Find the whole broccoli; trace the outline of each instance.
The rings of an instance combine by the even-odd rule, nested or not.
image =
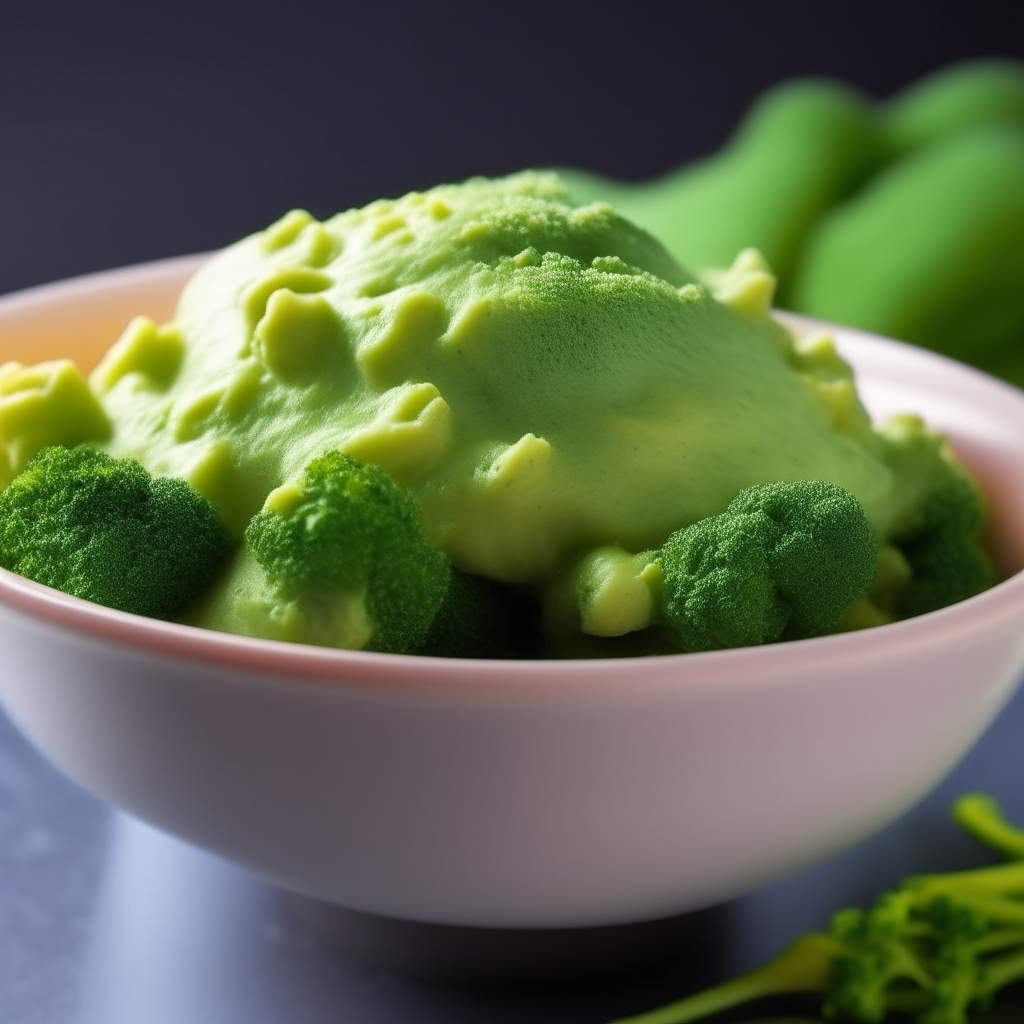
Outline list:
[[[235,544],[213,505],[181,479],[155,478],[133,459],[118,460],[88,446],[69,449],[56,446],[42,450],[0,496],[0,566],[28,578],[84,599],[127,612],[163,619],[176,617],[205,590]]]
[[[286,484],[268,497],[265,507],[251,521],[245,535],[249,551],[263,570],[282,620],[289,615],[296,619],[298,634],[283,633],[280,637],[399,653],[413,652],[422,644],[448,590],[452,570],[447,555],[433,548],[424,535],[422,516],[415,499],[378,466],[361,464],[345,453],[332,452],[308,463],[300,484]],[[364,619],[366,629],[350,627],[354,618]]]
[[[873,530],[856,498],[841,487],[821,480],[757,485],[741,492],[722,514],[698,522],[671,535],[656,557],[662,567],[664,615],[684,650],[699,651],[752,645],[822,635],[835,629],[848,607],[869,587],[879,554]]]
[[[622,1020],[615,1024],[686,1024],[750,1001],[784,993],[817,992],[824,996],[824,1015],[829,1019],[880,1024],[892,1012],[921,1024],[966,1024],[968,1011],[986,1006],[998,990],[1024,977],[1024,831],[1006,822],[995,799],[983,794],[966,794],[954,804],[954,817],[968,831],[1009,858],[1011,862],[977,870],[907,878],[898,891],[883,894],[870,910],[848,909],[834,914],[828,932],[804,935],[772,962],[745,975],[652,1012]]]

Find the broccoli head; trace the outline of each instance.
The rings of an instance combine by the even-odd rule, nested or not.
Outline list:
[[[283,622],[290,616],[297,626],[283,637],[398,653],[412,652],[422,644],[449,588],[451,565],[446,555],[431,546],[424,533],[422,516],[415,499],[378,466],[361,464],[345,453],[331,452],[307,464],[301,483],[287,484],[271,493],[263,509],[251,521],[245,535],[249,553],[262,568],[276,616]],[[317,620],[334,622],[323,636]],[[358,618],[366,627],[348,628]]]
[[[919,519],[912,531],[895,541],[913,571],[912,578],[897,598],[897,611],[902,618],[919,615],[967,599],[991,587],[996,582],[993,568],[979,541],[985,513],[984,504],[980,491],[966,475],[951,473],[946,485],[928,496],[921,507]]]
[[[843,488],[821,480],[757,485],[741,492],[722,514],[698,522],[671,535],[657,556],[663,572],[664,615],[684,650],[695,651],[744,646],[822,635],[835,629],[848,607],[866,590],[874,575],[878,552],[874,532],[858,500]]]
[[[977,838],[1011,857],[1010,862],[975,870],[906,878],[897,891],[882,894],[870,910],[848,909],[834,913],[827,932],[803,935],[773,961],[742,976],[653,1011],[618,1021],[614,1024],[687,1024],[756,999],[788,993],[821,993],[825,1019],[876,1024],[896,1018],[922,1024],[966,1024],[970,1011],[987,1007],[997,991],[1024,978],[1024,831],[1007,822],[996,800],[983,794],[966,794],[955,803],[954,818]]]
[[[888,538],[909,564],[910,577],[892,596],[893,611],[900,618],[915,616],[967,599],[992,586],[996,581],[994,570],[980,542],[985,516],[985,502],[981,490],[956,459],[943,438],[928,431],[918,416],[896,416],[878,430],[886,463],[906,483],[907,505],[897,513]]]
[[[88,446],[69,449],[56,446],[42,450],[0,496],[0,564],[6,569],[78,597],[124,611],[162,619],[175,618],[205,590],[235,544],[213,505],[181,479],[155,478],[133,459],[118,460]]]

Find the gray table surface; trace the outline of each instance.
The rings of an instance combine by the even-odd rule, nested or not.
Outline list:
[[[908,873],[981,865],[993,859],[948,821],[950,799],[969,788],[995,792],[1012,818],[1024,822],[1024,694],[1022,690],[964,762],[919,806],[884,832],[825,864],[701,916],[695,923],[696,939],[662,967],[631,978],[598,977],[559,986],[490,986],[420,981],[362,961],[341,950],[277,891],[242,871],[110,810],[57,773],[0,714],[0,1023],[5,1024],[399,1024],[595,1024],[654,1006],[768,958],[799,932],[824,926],[832,909],[866,902]],[[983,1020],[988,1024],[1024,1023],[1024,993],[1018,985]],[[794,1012],[813,1017],[813,1004],[769,1008],[776,1015]]]

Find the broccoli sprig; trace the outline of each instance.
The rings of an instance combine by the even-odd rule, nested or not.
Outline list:
[[[167,620],[178,615],[205,590],[235,544],[213,505],[181,479],[152,477],[140,464],[130,459],[119,460],[87,446],[70,449],[56,446],[42,450],[0,496],[0,566],[13,572],[78,597],[124,611]]]
[[[535,614],[523,592],[454,568],[445,553],[434,548],[424,532],[423,518],[415,497],[379,466],[362,463],[336,450],[308,463],[300,480],[285,484],[272,492],[245,532],[246,544],[229,571],[187,618],[190,624],[251,636],[340,648],[453,657],[505,658],[535,656],[540,645]]]
[[[282,602],[291,604],[297,616],[308,624],[319,616],[365,617],[367,635],[357,645],[376,651],[408,653],[421,646],[448,590],[452,570],[447,556],[431,546],[424,534],[422,516],[415,499],[378,466],[361,464],[347,454],[332,451],[306,465],[301,483],[287,485],[270,494],[263,510],[252,519],[245,533],[248,549],[265,572],[267,580]],[[311,636],[307,630],[295,638],[312,642],[330,642],[330,638],[318,639],[315,625]],[[358,636],[342,623],[340,629],[348,636]]]
[[[967,794],[954,803],[954,818],[980,840],[1012,858],[1011,862],[977,870],[909,877],[896,892],[884,893],[870,910],[848,909],[833,915],[828,932],[802,936],[772,962],[752,972],[662,1008],[614,1024],[686,1024],[738,1005],[768,996],[812,992],[822,993],[824,1015],[830,1019],[879,1024],[893,1011],[922,1024],[967,1024],[970,1009],[987,1007],[998,990],[1024,977],[1024,832],[1006,821],[996,800],[984,794]]]
[[[986,513],[984,495],[977,484],[960,465],[942,437],[929,431],[917,416],[903,415],[892,418],[878,430],[884,460],[905,484],[904,493],[913,500],[897,515],[888,539],[902,554],[910,571],[909,580],[890,596],[891,611],[899,618],[915,616],[965,600],[992,586],[997,581],[993,567],[980,541]]]
[[[964,475],[951,475],[946,486],[930,495],[923,503],[915,529],[908,535],[895,541],[913,570],[913,578],[897,598],[897,609],[901,617],[915,616],[967,599],[991,587],[996,581],[992,566],[979,541],[984,519],[984,505],[980,490]]]
[[[656,556],[663,573],[663,607],[668,623],[685,650],[696,651],[745,646],[821,635],[833,631],[850,605],[866,590],[874,575],[878,554],[874,533],[858,500],[843,488],[821,480],[757,485],[741,492],[722,514],[704,519],[672,535]]]

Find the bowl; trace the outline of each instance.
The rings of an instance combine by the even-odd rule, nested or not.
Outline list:
[[[576,928],[660,919],[740,894],[828,856],[881,828],[917,801],[957,762],[1011,695],[1024,665],[1024,575],[1014,575],[1024,564],[1024,392],[935,354],[857,331],[834,328],[839,348],[855,367],[863,398],[874,416],[911,409],[945,433],[990,496],[989,539],[1005,582],[969,601],[914,619],[862,632],[747,649],[635,659],[499,662],[438,659],[333,650],[238,637],[125,614],[81,601],[0,570],[0,697],[12,718],[46,756],[89,791],[169,833],[231,859],[286,889],[367,913],[412,921],[491,928]],[[90,365],[133,313],[168,318],[178,291],[201,256],[129,268],[34,289],[0,299],[0,358],[28,361],[65,354]],[[813,322],[787,318],[800,331]]]

